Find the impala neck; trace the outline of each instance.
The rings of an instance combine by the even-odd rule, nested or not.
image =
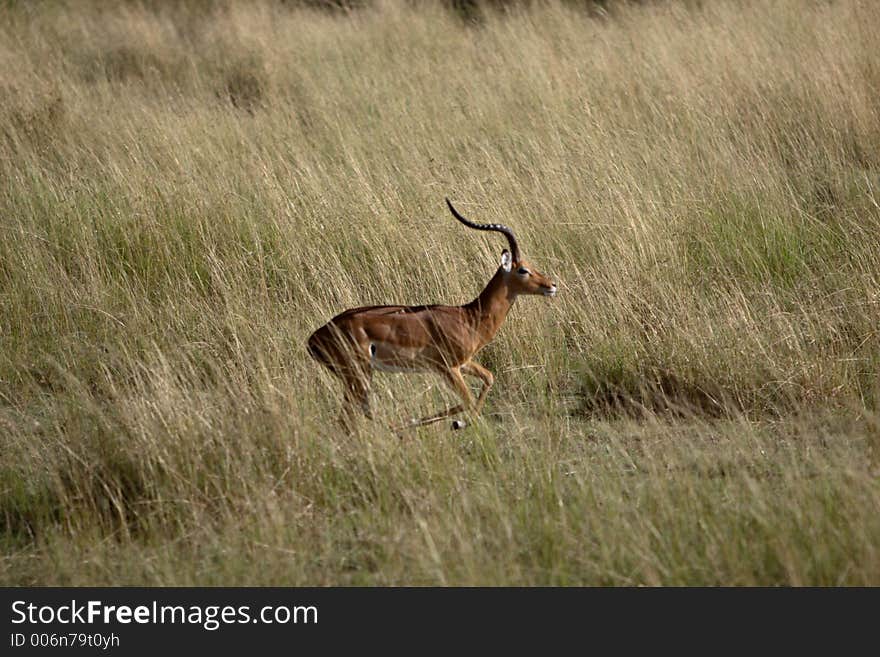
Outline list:
[[[504,321],[508,312],[517,296],[507,283],[504,270],[500,268],[476,299],[464,307],[470,313],[475,322],[481,346],[489,342],[494,336]]]

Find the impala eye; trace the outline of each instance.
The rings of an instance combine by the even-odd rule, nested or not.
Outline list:
[[[524,276],[530,274],[529,270],[524,267],[520,267],[517,271],[518,274]]]

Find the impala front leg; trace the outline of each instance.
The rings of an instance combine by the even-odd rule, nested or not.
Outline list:
[[[463,373],[479,378],[483,383],[474,408],[474,416],[479,415],[481,412],[487,395],[494,382],[494,376],[490,371],[473,361],[470,361],[463,364],[460,368]],[[452,424],[452,429],[455,430],[463,429],[467,426],[467,422],[463,420],[455,420]]]
[[[476,377],[482,380],[483,384],[477,399],[475,409],[476,414],[480,413],[484,404],[487,395],[494,382],[494,375],[487,369],[473,361],[469,361],[461,366],[461,371],[466,374]]]
[[[412,421],[403,427],[399,427],[397,431],[406,428],[430,425],[457,414],[475,409],[475,403],[472,395],[458,367],[441,369],[437,371],[448,385],[457,393],[464,403],[453,406],[443,411]],[[461,426],[454,426],[454,428],[461,428],[466,425],[462,421]]]

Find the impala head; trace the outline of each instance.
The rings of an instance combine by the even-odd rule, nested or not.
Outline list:
[[[556,295],[557,287],[549,278],[535,269],[532,265],[522,258],[520,250],[513,232],[509,227],[499,224],[478,224],[470,221],[457,212],[447,197],[446,202],[451,212],[456,219],[465,225],[476,230],[491,231],[502,233],[507,239],[510,249],[502,250],[500,267],[508,285],[515,294],[540,295],[552,297]]]

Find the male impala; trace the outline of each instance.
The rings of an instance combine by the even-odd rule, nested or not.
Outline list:
[[[463,403],[411,422],[409,426],[427,425],[462,412],[479,413],[494,379],[492,373],[471,359],[495,336],[513,303],[519,295],[555,296],[558,287],[522,258],[512,230],[504,225],[473,223],[458,213],[447,198],[446,203],[455,218],[469,228],[502,233],[507,239],[511,250],[502,250],[500,267],[477,298],[464,306],[429,305],[425,306],[368,306],[346,310],[315,331],[308,339],[308,353],[342,381],[344,388],[344,421],[349,427],[357,406],[367,418],[371,418],[368,395],[373,370],[397,372],[433,371],[437,373],[458,395]],[[481,378],[483,386],[475,402],[463,374]],[[452,426],[456,430],[465,426],[464,421],[455,421]]]

